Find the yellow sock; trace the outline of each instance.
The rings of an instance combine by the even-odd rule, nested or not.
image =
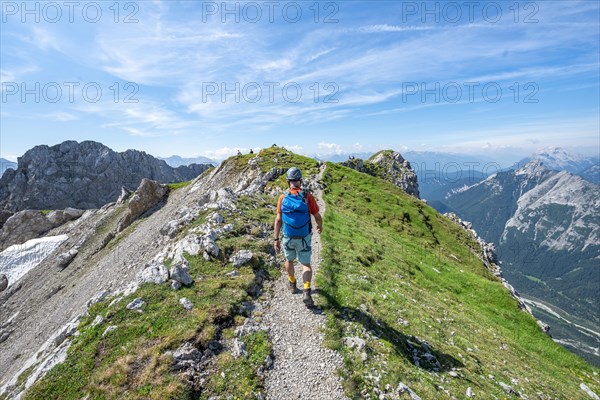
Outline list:
[[[305,290],[310,289],[311,285],[311,283],[309,282],[304,282],[304,288]]]
[[[296,278],[294,276],[290,276],[288,275],[289,282],[292,283],[296,283]]]

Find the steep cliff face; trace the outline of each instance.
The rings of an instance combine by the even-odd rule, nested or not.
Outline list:
[[[122,185],[134,190],[144,178],[155,180],[162,183],[187,181],[194,178],[210,167],[209,165],[193,165],[174,168],[144,152],[133,150],[117,153],[98,142],[86,141],[79,143],[75,141],[67,141],[51,147],[43,145],[34,147],[19,158],[17,168],[6,172],[0,180],[0,209],[15,211],[27,209],[64,209],[68,207],[83,209],[97,208],[118,198]]]
[[[352,158],[340,164],[361,172],[387,180],[397,186],[410,195],[420,199],[419,190],[416,174],[411,167],[410,163],[402,157],[400,153],[390,150],[385,150],[375,154],[366,161],[358,158]]]

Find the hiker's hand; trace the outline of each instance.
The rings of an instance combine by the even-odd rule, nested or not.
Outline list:
[[[281,249],[280,240],[278,240],[274,242],[274,248],[277,254],[278,253],[282,250]]]
[[[322,233],[323,229],[322,225],[318,225],[317,227],[317,231],[320,235]]]

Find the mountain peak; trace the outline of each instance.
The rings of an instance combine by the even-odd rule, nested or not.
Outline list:
[[[530,156],[520,161],[513,166],[513,169],[522,169],[526,165],[533,160],[539,160],[547,169],[558,171],[567,171],[573,174],[578,174],[598,162],[597,157],[587,157],[577,153],[573,153],[560,147],[546,147],[537,150]]]
[[[539,159],[533,159],[528,162],[521,168],[515,171],[515,175],[526,175],[533,176],[538,175],[549,170],[543,161]]]
[[[410,195],[420,199],[417,176],[413,170],[410,164],[400,153],[393,150],[383,150],[375,154],[365,161],[359,158],[351,157],[346,161],[341,163],[342,165],[373,176],[377,176],[391,182]]]

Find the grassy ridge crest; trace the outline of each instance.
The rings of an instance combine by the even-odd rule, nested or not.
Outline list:
[[[329,346],[340,351],[345,359],[344,377],[346,390],[354,398],[376,397],[394,391],[401,381],[423,398],[464,397],[468,387],[480,398],[512,398],[499,383],[508,385],[521,394],[538,398],[588,398],[578,385],[584,383],[597,393],[600,388],[598,370],[561,347],[541,331],[533,317],[519,309],[517,302],[476,255],[480,247],[468,233],[421,201],[411,197],[384,180],[335,164],[328,164],[324,179],[327,209],[322,240],[324,259],[318,281],[328,314],[327,338]],[[364,347],[356,345],[357,341],[356,337],[364,342]]]

